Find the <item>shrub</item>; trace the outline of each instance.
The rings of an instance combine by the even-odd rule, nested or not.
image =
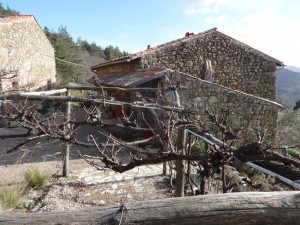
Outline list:
[[[3,186],[5,187],[0,187],[0,203],[1,207],[5,210],[6,209],[15,208],[20,202],[22,198],[24,191],[22,188],[18,187],[8,186]]]
[[[263,172],[260,171],[249,166],[245,164],[242,164],[236,167],[236,169],[240,172],[245,174],[250,177],[256,176],[259,177],[264,174],[263,173]]]
[[[30,187],[39,187],[39,188],[43,186],[45,181],[48,177],[48,173],[45,171],[39,168],[33,167],[29,168],[25,171],[25,180],[27,181],[27,185]]]
[[[202,155],[206,153],[206,149],[205,142],[203,140],[199,139],[198,138],[196,146],[193,147],[191,151],[191,155]]]
[[[280,147],[298,145],[299,141],[300,131],[300,109],[293,111],[289,109],[279,112],[278,117],[277,141],[277,146],[282,146]]]

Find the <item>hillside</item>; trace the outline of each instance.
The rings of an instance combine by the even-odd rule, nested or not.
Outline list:
[[[288,107],[292,107],[294,106],[296,101],[300,99],[300,68],[288,67],[287,67],[283,69],[279,69],[277,72],[277,84],[276,89],[277,95],[277,99],[282,102]],[[299,72],[295,72],[297,71],[297,68]]]

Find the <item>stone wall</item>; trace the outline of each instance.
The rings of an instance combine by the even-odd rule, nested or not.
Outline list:
[[[207,114],[205,114],[205,105],[211,110],[215,110],[219,115],[221,114],[220,110],[223,108],[227,108],[230,110],[230,114],[228,122],[229,126],[235,131],[240,130],[241,139],[239,140],[238,144],[246,143],[255,140],[257,132],[265,133],[267,142],[265,143],[272,143],[275,139],[277,124],[277,116],[278,110],[281,106],[279,104],[251,95],[247,94],[216,84],[193,77],[183,73],[171,72],[166,74],[174,84],[178,81],[183,85],[188,87],[188,89],[179,92],[182,106],[192,106],[196,109],[199,119],[204,122],[209,130],[216,131],[216,127],[211,123],[209,122]],[[219,135],[217,132],[215,135]]]
[[[12,90],[12,82],[17,82],[19,87],[27,91],[47,87],[48,82],[56,83],[55,59],[54,50],[52,46],[36,21],[33,16],[19,16],[21,17],[10,22],[0,22],[0,70],[4,69],[5,71],[14,70],[18,70],[18,76],[19,77],[7,80],[2,79],[2,91]]]
[[[244,44],[217,31],[209,32],[208,33],[192,37],[156,48],[141,55],[141,65],[142,69],[162,65],[174,70],[190,74],[196,77],[203,78],[203,65],[206,59],[211,60],[214,71],[213,80],[216,83],[251,94],[270,99],[275,101],[275,83],[276,79],[275,75],[276,67],[276,63],[274,59]]]

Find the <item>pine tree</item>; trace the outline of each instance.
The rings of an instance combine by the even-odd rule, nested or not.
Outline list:
[[[108,46],[104,49],[104,52],[107,60],[109,60],[123,56],[123,54],[118,47],[115,47],[111,45],[110,45]]]
[[[44,31],[50,41],[55,49],[55,57],[57,58],[56,62],[57,74],[61,76],[62,82],[66,84],[75,79],[75,81],[77,77],[80,73],[80,67],[74,64],[80,64],[82,60],[81,58],[81,54],[80,50],[68,32],[66,27],[60,26],[57,32],[50,32],[46,26],[44,29]]]
[[[20,14],[20,13],[14,10],[10,9],[10,7],[8,6],[5,8],[3,7],[1,1],[0,3],[0,16],[16,15]]]

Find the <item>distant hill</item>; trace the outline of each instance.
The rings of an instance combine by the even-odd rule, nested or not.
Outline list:
[[[283,69],[279,69],[278,68],[276,78],[277,76],[277,87],[276,85],[277,99],[280,101],[287,107],[294,107],[296,101],[300,99],[300,68],[287,66]]]
[[[300,72],[300,68],[292,66],[286,66],[283,68],[290,70],[294,72]]]

